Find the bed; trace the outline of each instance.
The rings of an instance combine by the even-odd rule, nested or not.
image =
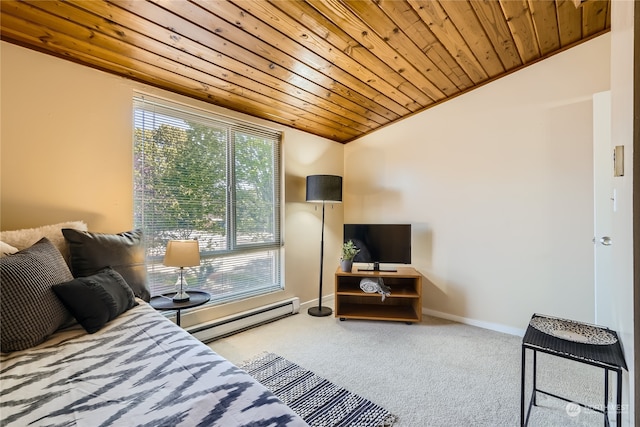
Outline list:
[[[307,426],[305,422],[261,384],[169,320],[136,295],[119,274],[106,267],[87,277],[68,277],[70,270],[64,271],[64,259],[52,250],[53,245],[46,238],[25,249],[0,259],[2,278],[2,328],[3,352],[0,356],[0,425],[7,426],[237,426]],[[38,294],[21,295],[32,284],[23,282],[31,275],[21,266],[16,270],[11,264],[28,264],[34,258],[47,271],[38,275]],[[46,332],[37,334],[35,346],[33,340],[8,342],[8,327],[26,330],[27,335],[37,329],[36,321],[43,317]],[[55,322],[56,315],[42,312],[43,302],[54,294],[62,304],[61,318]],[[110,308],[96,318],[96,288],[102,299],[112,298]],[[60,285],[81,304],[73,308],[64,302],[64,292],[51,291]],[[35,299],[39,311],[34,321],[29,303]],[[17,297],[9,286],[16,279],[21,287]],[[40,278],[52,274],[45,287],[40,286]],[[27,319],[11,324],[17,313]],[[27,298],[18,309],[15,298]],[[62,276],[56,276],[55,271],[59,266]],[[51,257],[55,258],[55,267],[51,267]],[[69,310],[75,318],[70,319]]]

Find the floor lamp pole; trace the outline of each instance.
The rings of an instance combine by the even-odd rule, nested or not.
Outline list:
[[[328,316],[332,314],[331,308],[327,307],[322,307],[322,295],[323,273],[323,263],[324,241],[325,210],[325,203],[323,200],[322,205],[322,229],[321,233],[320,264],[319,284],[319,288],[318,307],[312,307],[308,309],[308,314],[313,316],[320,317]]]

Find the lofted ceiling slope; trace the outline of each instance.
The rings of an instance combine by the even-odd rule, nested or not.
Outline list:
[[[112,0],[23,1],[1,0],[0,33],[4,40],[148,84],[344,143],[449,99],[610,30],[610,0],[438,0]]]

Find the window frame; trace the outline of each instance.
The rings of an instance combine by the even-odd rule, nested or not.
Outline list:
[[[146,203],[144,183],[141,189],[137,188],[137,171],[136,150],[139,143],[136,133],[137,123],[136,114],[159,114],[171,117],[178,117],[187,123],[191,120],[201,125],[225,129],[225,155],[226,186],[224,231],[226,244],[224,249],[216,250],[201,248],[201,265],[208,260],[214,263],[219,261],[223,263],[234,256],[245,259],[265,253],[272,266],[271,275],[274,279],[271,285],[261,285],[256,287],[255,292],[245,286],[240,286],[237,292],[219,296],[213,295],[209,305],[239,300],[284,289],[283,267],[284,253],[283,229],[282,222],[284,210],[282,200],[282,132],[245,121],[224,116],[194,107],[137,92],[133,93],[133,148],[134,224],[146,233],[153,233],[145,223],[144,216],[139,215],[140,203]],[[246,142],[252,138],[264,139],[267,144],[273,144],[269,161],[272,171],[270,177],[272,182],[269,187],[273,201],[271,209],[267,211],[272,218],[272,237],[271,241],[243,242],[239,241],[238,216],[238,176],[237,154],[242,136]],[[160,271],[163,255],[159,254],[151,254],[147,251],[147,268],[150,273]],[[153,294],[163,293],[167,291],[167,285],[157,286],[152,281],[150,285]],[[208,282],[206,281],[198,289],[208,290]],[[185,269],[185,273],[191,273],[197,268]],[[148,128],[144,124],[141,129],[153,129],[153,125]],[[142,143],[146,142],[143,131]]]

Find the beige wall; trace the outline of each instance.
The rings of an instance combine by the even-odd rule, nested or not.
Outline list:
[[[1,109],[2,113],[1,140],[2,167],[1,176],[1,220],[3,229],[13,229],[70,220],[83,219],[96,231],[112,232],[127,229],[132,225],[131,110],[123,101],[131,97],[131,90],[126,81],[2,42],[1,48]]]
[[[285,291],[239,303],[220,306],[185,317],[183,325],[204,320],[211,316],[221,316],[296,295],[303,303],[317,298],[319,271],[320,212],[315,205],[305,202],[305,175],[320,173],[343,175],[343,145],[331,141],[231,112],[13,45],[1,41],[1,110],[0,153],[1,159],[0,228],[4,230],[38,226],[62,221],[82,219],[87,222],[90,230],[100,232],[119,232],[132,228],[132,96],[135,89],[220,113],[240,117],[284,131],[283,155],[285,182]],[[327,236],[325,243],[325,295],[333,291],[333,271],[337,268],[342,227],[342,205],[327,211]]]
[[[625,145],[627,152],[626,170],[631,172],[632,132],[632,2],[615,0],[612,32],[345,146],[307,134],[267,123],[284,131],[285,232],[285,292],[199,312],[184,321],[185,325],[296,295],[304,302],[316,299],[318,286],[320,210],[304,201],[305,175],[322,173],[345,175],[345,203],[327,207],[324,283],[325,294],[331,293],[343,222],[411,222],[414,226],[414,266],[425,275],[424,304],[426,312],[512,332],[522,331],[533,311],[591,322],[594,312],[592,235],[591,94],[609,89],[612,81],[614,143]],[[86,220],[93,231],[119,232],[132,226],[131,167],[131,97],[134,89],[259,123],[263,122],[5,43],[0,41],[1,124],[0,129],[0,229],[14,229],[76,219]],[[621,332],[628,362],[632,361],[631,206],[632,175],[619,182],[621,209],[616,249],[620,268],[611,289],[620,305],[611,318],[612,326]]]
[[[413,264],[425,277],[423,307],[430,313],[511,332],[523,331],[534,312],[592,322],[594,318],[592,144],[592,94],[609,88],[609,35],[604,35],[347,145],[345,149],[345,222],[410,222],[414,225]]]
[[[315,299],[318,287],[320,210],[304,201],[305,175],[320,173],[345,174],[345,203],[328,206],[325,245],[324,294],[331,293],[338,260],[344,210],[346,221],[412,222],[415,228],[414,264],[426,277],[424,306],[432,312],[481,322],[485,325],[521,329],[532,310],[592,321],[593,312],[593,281],[591,193],[591,93],[609,89],[608,34],[345,146],[284,127],[286,293],[216,309],[216,316],[296,294],[303,302]],[[83,218],[93,231],[114,232],[130,229],[132,223],[131,170],[131,97],[134,89],[237,117],[241,115],[2,42],[1,211],[1,229],[12,229]]]

